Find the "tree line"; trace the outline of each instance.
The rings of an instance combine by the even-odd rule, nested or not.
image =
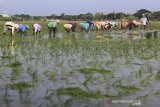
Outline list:
[[[27,14],[19,14],[21,15],[17,14],[10,17],[12,18],[7,19],[2,17],[0,17],[0,20],[8,20],[19,21],[36,20],[45,21],[47,19],[58,19],[71,21],[74,20],[72,21],[79,20],[89,20],[87,19],[94,20],[117,20],[125,18],[126,19],[140,19],[142,16],[142,14],[146,14],[149,19],[152,20],[160,20],[160,11],[152,12],[146,9],[141,9],[137,11],[133,14],[126,14],[122,12],[117,12],[119,13],[114,12],[106,14],[105,14],[102,12],[98,12],[94,14],[90,13],[75,15],[66,15],[65,13],[61,13],[60,15],[53,14],[49,16],[31,16]]]

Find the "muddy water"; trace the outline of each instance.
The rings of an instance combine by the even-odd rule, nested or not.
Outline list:
[[[142,104],[138,106],[149,107],[158,107],[160,99],[160,84],[156,77],[156,76],[159,71],[160,61],[159,63],[160,53],[155,57],[145,60],[140,59],[139,57],[133,56],[128,57],[129,63],[126,63],[126,56],[118,57],[114,58],[110,51],[108,53],[106,48],[102,48],[100,52],[96,50],[96,45],[92,47],[86,47],[95,40],[97,44],[110,40],[110,38],[117,39],[144,39],[143,37],[131,34],[131,32],[121,32],[119,33],[108,33],[104,34],[100,33],[96,34],[97,33],[68,34],[68,35],[60,33],[56,35],[56,40],[49,39],[47,34],[37,40],[31,37],[27,37],[22,40],[19,38],[14,39],[7,37],[5,43],[1,37],[0,42],[1,42],[0,49],[0,103],[1,107],[109,107],[125,107],[132,106],[132,104],[108,104],[107,101],[108,99],[115,100],[140,100]],[[61,44],[61,38],[67,38],[62,42],[65,44]],[[73,42],[77,40],[82,40],[82,42]],[[17,84],[19,83],[23,85]]]

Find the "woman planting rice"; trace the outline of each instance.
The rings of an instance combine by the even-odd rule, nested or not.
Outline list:
[[[89,30],[89,23],[80,23],[80,28],[81,30],[85,30],[87,33]]]
[[[121,29],[126,29],[127,22],[123,19],[122,20],[120,26]]]
[[[15,36],[15,34],[19,27],[18,24],[16,24],[12,22],[6,22],[4,26],[3,34],[6,34],[6,32],[11,31],[11,35],[14,36]]]
[[[19,24],[18,23],[19,29],[18,27],[18,32],[19,32],[21,37],[25,36],[26,30],[29,29],[29,25]]]
[[[95,26],[97,30],[102,30],[100,29],[104,30],[105,28],[106,22],[95,21],[94,23],[94,27]]]
[[[93,30],[94,24],[94,22],[90,20],[87,20],[89,21],[85,21],[89,24],[90,30]]]
[[[77,25],[77,23],[69,22],[71,23],[65,24],[64,23],[64,28],[66,32],[74,32]]]
[[[50,37],[55,37],[55,36],[57,29],[57,25],[59,24],[59,20],[54,20],[56,21],[53,21],[48,24],[49,36]],[[53,32],[53,36],[52,34]]]
[[[33,28],[33,32],[34,30],[33,34],[36,36],[41,34],[40,33],[42,29],[41,25],[40,25],[36,23],[32,25],[34,26],[32,26]]]

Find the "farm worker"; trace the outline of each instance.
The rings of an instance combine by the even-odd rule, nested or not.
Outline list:
[[[33,32],[34,30],[33,34],[36,35],[40,35],[40,33],[42,29],[41,25],[40,25],[36,23],[32,25],[34,26],[32,26],[33,28]]]
[[[72,32],[71,27],[72,29],[72,24],[64,24],[64,28],[66,32]]]
[[[95,22],[94,25],[97,29],[98,30],[102,30],[100,29],[104,30],[106,25],[106,22],[102,21],[97,21],[99,22]]]
[[[94,24],[91,20],[87,20],[89,21],[85,21],[90,25],[88,26],[94,26]]]
[[[106,21],[105,24],[106,22],[105,27],[105,29],[110,29],[115,27],[116,26],[116,22],[110,21]]]
[[[106,30],[105,29],[106,22],[104,21],[99,22],[101,23],[101,26],[102,30]]]
[[[146,14],[141,15],[144,17],[141,18],[142,28],[142,29],[146,29],[146,28],[148,21],[145,15]]]
[[[134,20],[129,19],[127,25],[127,26],[129,29],[129,30],[133,29],[134,24],[133,21]]]
[[[98,31],[99,30],[102,28],[102,23],[98,21],[99,22],[95,21],[97,22],[94,22],[94,25]]]
[[[87,20],[89,21],[85,21],[89,24],[90,29],[93,30],[94,24],[94,22],[90,20]]]
[[[56,20],[48,23],[49,36],[49,37],[53,37],[54,36],[54,38],[57,30],[57,25],[59,24],[59,20]],[[52,35],[53,32],[53,36]]]
[[[18,23],[19,28],[18,26],[18,32],[20,32],[20,36],[24,36],[25,33],[28,28],[29,30],[29,25],[19,24]]]
[[[87,23],[80,23],[80,26],[82,30],[88,31],[89,29],[89,24]]]
[[[119,23],[118,20],[116,20],[115,25],[116,29],[120,28],[119,27]]]
[[[123,18],[121,22],[121,23],[120,27],[121,25],[121,29],[125,29],[126,27],[126,22]]]
[[[139,21],[133,20],[133,23],[134,27],[141,27],[141,21]]]
[[[77,25],[77,23],[69,22],[71,23],[65,24],[64,23],[64,28],[66,32],[74,32]]]
[[[18,31],[19,25],[12,22],[6,22],[4,26],[3,34],[6,34],[6,32],[11,31],[11,35],[14,36],[15,36],[16,31]]]
[[[94,21],[94,26],[95,26],[97,30],[102,30],[100,29],[104,30],[107,23],[103,21],[96,21],[95,23]]]
[[[111,28],[115,28],[116,26],[116,22],[114,21],[110,21]]]

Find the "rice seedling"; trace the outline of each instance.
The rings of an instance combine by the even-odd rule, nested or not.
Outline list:
[[[16,60],[9,65],[7,66],[14,67],[18,67],[22,65],[22,63]]]
[[[84,68],[79,70],[82,74],[87,74],[85,75],[90,74],[98,73],[103,74],[109,74],[113,73],[109,70],[99,69],[88,68]]]
[[[155,77],[155,79],[159,81],[160,79],[160,71],[158,71]]]
[[[45,76],[49,78],[49,79],[54,81],[55,79],[56,81],[56,72],[46,71],[44,73]]]
[[[160,91],[158,91],[153,94],[156,96],[160,96]]]
[[[158,31],[154,31],[154,38],[157,38],[158,36]]]
[[[154,37],[153,33],[154,34],[153,32],[147,32],[146,34],[146,38],[150,38],[149,39]]]
[[[14,83],[8,84],[8,88],[10,88],[14,90],[23,91],[21,90],[27,89],[32,87],[32,84],[28,82],[17,82],[19,83]]]
[[[14,67],[13,69],[12,67],[11,80],[18,80],[20,77],[20,75],[23,70],[23,69],[18,67]]]
[[[125,86],[121,84],[118,85],[118,84],[113,87],[115,87],[121,90],[120,91],[118,94],[118,96],[126,96],[132,93],[132,94],[139,90],[140,89],[135,86]]]
[[[77,98],[96,98],[104,96],[102,95],[101,95],[99,91],[95,92],[88,92],[84,91],[77,87],[73,88],[61,88],[55,91],[54,94],[59,95],[67,95]]]

